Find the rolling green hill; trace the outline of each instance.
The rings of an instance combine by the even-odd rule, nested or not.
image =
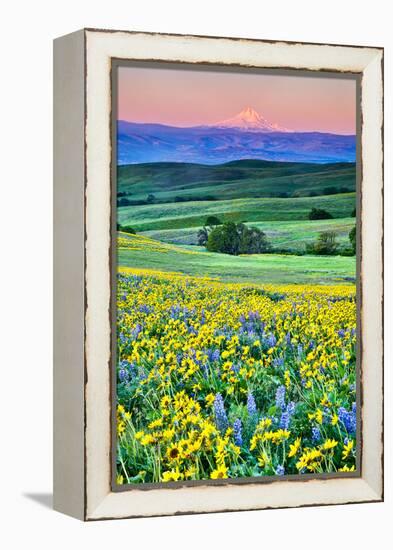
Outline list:
[[[327,231],[333,231],[336,233],[337,241],[340,245],[349,246],[348,234],[355,224],[355,218],[351,217],[349,218],[343,218],[323,220],[268,221],[262,222],[254,222],[248,225],[258,228],[264,232],[271,243],[275,248],[290,248],[297,251],[304,251],[306,243],[316,240],[320,232]],[[143,234],[153,239],[168,243],[182,245],[197,245],[197,233],[199,228],[193,228],[174,229],[152,230],[144,232]]]
[[[324,195],[329,188],[335,188],[340,192],[355,192],[356,172],[354,163],[319,164],[276,162],[257,160],[241,160],[218,165],[205,165],[186,163],[156,163],[118,166],[118,192],[120,198],[135,201],[146,200],[148,195],[153,194],[157,202],[180,202],[184,200],[220,200],[251,197],[267,197]]]
[[[272,198],[250,198],[216,201],[195,201],[183,203],[171,203],[121,207],[118,208],[118,220],[120,224],[134,227],[138,231],[198,227],[203,225],[208,215],[218,216],[221,221],[250,222],[306,220],[312,207],[323,208],[332,214],[334,218],[349,218],[355,205],[355,192],[342,194],[317,197],[303,197],[290,199]]]
[[[331,284],[354,281],[356,266],[356,261],[354,257],[327,256],[290,256],[275,254],[264,254],[240,256],[232,256],[225,254],[210,253],[199,247],[183,247],[165,244],[141,235],[126,235],[121,232],[118,247],[119,266],[182,273],[197,276],[205,276],[231,282],[262,283],[300,283]]]

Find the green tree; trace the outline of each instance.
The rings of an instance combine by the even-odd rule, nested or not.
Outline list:
[[[206,246],[209,234],[208,230],[204,225],[204,227],[198,230],[197,237],[198,245],[201,246]]]
[[[229,254],[233,255],[244,254],[250,254],[263,253],[269,251],[269,244],[265,234],[257,228],[248,228],[245,224],[241,223],[237,224],[233,222],[228,222],[214,228],[209,233],[206,243],[206,247],[209,251]]]
[[[312,210],[310,211],[308,216],[309,220],[331,219],[334,217],[331,214],[325,210],[317,208],[312,208]]]
[[[133,228],[129,226],[121,226],[121,231],[127,233],[132,234],[136,234],[136,230]]]
[[[322,193],[325,195],[330,195],[337,194],[339,193],[339,189],[337,187],[331,186],[323,189]]]
[[[349,233],[349,240],[351,244],[352,249],[354,254],[356,253],[356,226],[354,226]]]
[[[266,235],[262,231],[257,228],[253,227],[249,228],[243,224],[237,224],[237,230],[240,238],[239,249],[239,254],[255,254],[267,252],[269,248],[269,244],[267,240]]]
[[[338,244],[336,238],[336,233],[332,231],[327,231],[319,234],[318,239],[313,243],[309,244],[306,248],[307,252],[311,254],[322,255],[333,255],[337,252]]]
[[[219,226],[215,227],[209,234],[206,244],[207,250],[211,252],[219,252],[234,255],[239,255],[240,239],[236,224],[233,222],[229,222]]]
[[[213,215],[209,216],[208,216],[205,223],[205,226],[214,227],[221,224],[222,223],[219,218]]]

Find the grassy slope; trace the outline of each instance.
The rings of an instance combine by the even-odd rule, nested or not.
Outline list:
[[[325,187],[344,187],[351,191],[355,191],[355,165],[351,163],[325,164],[288,163],[253,160],[243,160],[214,166],[183,163],[156,163],[119,166],[118,171],[118,191],[127,194],[132,200],[142,200],[151,192],[160,202],[172,202],[176,196],[196,200],[202,200],[209,195],[217,199],[276,196],[283,191],[291,196],[294,191],[305,197],[312,191],[320,195]]]
[[[122,207],[118,208],[118,220],[123,225],[129,225],[140,231],[145,231],[155,229],[174,229],[200,226],[204,224],[207,215],[216,215],[223,221],[234,221],[238,222],[306,220],[312,207],[325,208],[336,218],[342,218],[349,217],[355,205],[355,193],[342,194],[318,197],[303,197],[291,199],[267,198],[250,198],[216,201],[196,201],[184,203],[172,203]]]
[[[121,233],[121,244],[118,250],[119,262],[120,266],[182,273],[199,276],[209,276],[232,282],[281,283],[308,283],[323,284],[354,280],[356,266],[355,257],[346,257],[290,256],[269,254],[265,255],[240,256],[236,257],[223,254],[209,253],[198,247],[181,247],[158,242],[140,235],[130,236]]]
[[[317,238],[319,233],[323,231],[333,231],[336,233],[338,242],[343,245],[349,245],[348,233],[355,224],[355,218],[352,217],[348,218],[341,218],[329,220],[316,220],[312,221],[308,220],[255,222],[248,225],[258,228],[265,232],[269,240],[275,247],[283,248],[287,247],[292,249],[302,251],[305,247],[305,243],[313,241]],[[197,232],[199,228],[184,228],[182,229],[175,229],[153,230],[145,232],[144,235],[160,241],[170,243],[182,245],[197,245]]]

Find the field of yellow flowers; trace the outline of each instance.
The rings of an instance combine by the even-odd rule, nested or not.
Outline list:
[[[180,274],[127,269],[120,269],[117,282],[118,348],[117,379],[117,484],[141,483],[354,471],[356,460],[356,374],[355,370],[356,308],[354,285],[321,286],[311,285],[253,285],[224,283],[206,278],[186,277]]]

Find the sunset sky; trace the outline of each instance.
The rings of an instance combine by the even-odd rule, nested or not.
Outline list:
[[[145,122],[166,124],[176,126],[191,126],[214,123],[234,116],[246,106],[251,106],[269,121],[296,131],[316,131],[343,134],[356,134],[356,83],[354,79],[333,78],[324,76],[306,76],[278,75],[244,72],[230,72],[206,70],[190,70],[169,68],[155,65],[155,68],[137,67],[119,67],[118,88],[118,119],[136,122]]]

